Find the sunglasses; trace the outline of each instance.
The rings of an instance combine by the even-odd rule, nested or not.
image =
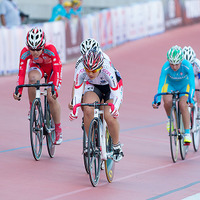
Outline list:
[[[101,70],[103,68],[101,67],[97,69],[92,71],[93,70],[87,70],[89,69],[85,68],[85,71],[89,73],[90,72],[95,73]]]
[[[29,48],[29,50],[34,51],[41,51],[43,49],[41,48],[35,49]]]

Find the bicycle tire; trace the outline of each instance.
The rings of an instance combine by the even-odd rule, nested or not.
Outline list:
[[[87,146],[88,146],[87,143],[88,143],[87,140],[87,136],[85,131],[84,124],[82,124],[83,134],[83,157],[85,170],[87,174],[89,174],[88,161]]]
[[[113,181],[115,168],[115,163],[111,157],[109,156],[108,157],[106,161],[105,159],[105,169],[106,177],[109,183],[111,183]],[[106,151],[108,155],[111,155],[113,154],[113,148],[112,139],[110,135],[107,126],[106,129]]]
[[[182,114],[180,114],[180,123],[179,121],[180,125],[180,131],[179,140],[180,146],[179,144],[180,148],[180,152],[182,160],[184,160],[188,151],[189,147],[188,145],[184,145],[184,127],[182,118]]]
[[[88,152],[87,150],[88,156],[88,161],[89,175],[91,184],[95,187],[98,184],[100,176],[101,163],[101,159],[100,142],[99,124],[99,120],[98,118],[94,118],[91,122],[90,124],[88,138]]]
[[[46,124],[48,129],[52,131],[49,134],[47,131],[46,136],[47,148],[49,156],[52,158],[54,157],[55,153],[55,143],[56,137],[55,130],[55,126],[52,116],[50,112],[49,104],[47,104],[46,119]]]
[[[192,132],[191,130],[193,145],[194,151],[197,152],[199,148],[200,140],[200,120],[197,119],[197,109],[196,105],[197,106],[195,102],[195,106],[192,108],[191,113],[191,128]]]
[[[178,135],[179,134],[178,131],[178,124],[177,115],[177,111],[175,107],[173,107],[171,108],[170,117],[170,127],[169,132],[170,140],[170,144],[171,156],[174,163],[177,161],[178,155],[179,144]],[[172,125],[173,123],[173,127]]]
[[[42,151],[43,133],[43,126],[42,113],[42,109],[40,100],[36,99],[33,100],[30,115],[30,137],[32,150],[33,156],[37,162],[40,159]]]

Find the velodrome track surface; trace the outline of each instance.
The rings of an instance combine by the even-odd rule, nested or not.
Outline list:
[[[59,98],[62,108],[62,122],[64,138],[62,145],[56,147],[56,153],[54,158],[50,160],[45,144],[43,147],[43,152],[40,161],[35,161],[31,152],[29,136],[29,122],[27,118],[28,109],[27,90],[24,88],[23,99],[19,102],[15,101],[12,97],[17,78],[16,75],[0,77],[1,94],[0,125],[1,123],[0,140],[0,199],[7,200],[17,199],[24,200],[30,199],[49,200],[57,199],[61,200],[94,199],[116,200],[120,199],[151,200],[155,199],[170,200],[168,199],[179,200],[197,194],[194,199],[199,199],[198,194],[200,191],[200,152],[195,153],[191,144],[186,160],[182,161],[179,156],[179,160],[174,164],[171,159],[169,145],[169,138],[165,127],[166,117],[162,106],[157,110],[153,110],[151,106],[154,94],[156,93],[161,68],[166,60],[166,53],[170,47],[177,44],[181,46],[191,45],[200,58],[199,38],[200,30],[200,24],[194,25],[169,31],[163,34],[127,43],[112,49],[106,52],[111,58],[113,63],[120,71],[124,82],[124,101],[121,107],[119,120],[121,128],[120,135],[121,142],[125,145],[123,148],[125,156],[120,162],[116,164],[114,181],[110,183],[107,182],[104,171],[101,171],[101,175],[99,184],[96,188],[92,188],[89,178],[84,169],[81,151],[82,150],[81,111],[79,117],[76,121],[72,122],[68,120],[69,111],[67,105],[71,98],[71,91],[75,62],[63,66],[63,82]]]

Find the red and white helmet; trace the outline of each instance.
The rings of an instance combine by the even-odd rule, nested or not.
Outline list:
[[[102,66],[104,57],[102,52],[98,48],[94,47],[96,48],[92,48],[86,52],[83,56],[83,61],[84,67],[90,71],[93,71],[100,68]]]
[[[44,30],[43,32],[41,28],[32,28],[27,34],[26,40],[26,44],[28,47],[29,48],[34,49],[38,49],[44,46],[46,42],[46,40]]]

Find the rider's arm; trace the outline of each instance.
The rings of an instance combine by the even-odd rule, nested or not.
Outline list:
[[[21,52],[20,55],[19,69],[17,81],[17,84],[20,85],[24,84],[25,80],[26,70],[27,64],[27,60],[30,59],[31,55],[30,52],[27,47],[24,47]],[[23,88],[19,88],[19,93],[22,94],[22,92]]]
[[[84,69],[83,66],[75,70],[74,81],[73,99],[73,106],[79,103],[81,103],[82,96],[84,88],[84,81],[86,74]]]
[[[189,67],[188,70],[188,77],[189,81],[190,89],[189,93],[191,94],[191,99],[192,101],[194,96],[195,90],[195,78],[193,69],[192,65],[188,62]]]
[[[169,62],[166,62],[163,66],[161,70],[161,72],[159,80],[158,88],[157,93],[161,93],[163,89],[163,87],[167,78],[168,71],[170,68]],[[157,99],[157,103],[160,102],[161,102],[161,97],[160,95]]]
[[[55,89],[56,93],[58,89],[61,85],[62,81],[62,64],[60,58],[54,45],[49,45],[49,47],[48,47],[51,52],[53,53],[51,53],[52,57],[53,69],[54,74],[53,72],[53,83],[55,87]]]
[[[114,68],[112,66],[111,68],[111,63],[110,63],[110,67],[105,67],[102,69],[102,73],[104,73],[105,78],[108,82],[110,87],[111,93],[111,95],[110,95],[113,100],[113,103],[116,109],[118,110],[120,106],[120,105],[122,102],[123,95],[121,93],[124,91],[121,91],[123,86],[122,82],[122,78],[118,83]]]

